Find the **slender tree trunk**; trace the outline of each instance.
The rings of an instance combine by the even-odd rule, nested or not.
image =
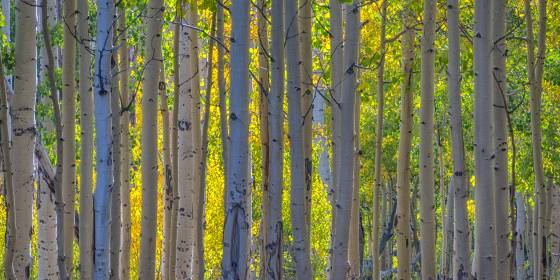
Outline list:
[[[408,7],[403,12],[403,33],[401,41],[402,55],[403,83],[401,86],[401,113],[399,147],[397,166],[397,205],[396,224],[397,256],[398,262],[397,279],[410,279],[410,246],[411,242],[410,227],[410,155],[412,136],[412,123],[413,113],[412,109],[413,95],[413,78],[414,48],[415,32],[412,27],[414,19],[414,15]]]
[[[118,58],[118,50],[113,50],[112,59],[115,63],[112,63],[111,103],[112,119],[112,162],[114,181],[111,193],[111,229],[110,252],[110,279],[119,279],[120,275],[120,263],[121,229],[121,210],[122,206],[121,199],[121,167],[120,162],[122,158],[121,143],[121,112],[122,110],[119,83],[119,79]],[[116,10],[118,15],[122,15],[124,7],[120,7]],[[119,41],[113,44],[118,45]],[[121,35],[117,33],[117,38]]]
[[[63,129],[62,133],[63,141],[63,148],[62,187],[64,206],[63,226],[64,230],[64,251],[66,268],[69,277],[72,277],[73,265],[73,251],[74,229],[76,176],[75,147],[75,113],[76,109],[75,100],[75,78],[74,74],[75,70],[76,44],[75,38],[76,30],[76,0],[65,0],[63,6],[63,14],[62,19],[64,23],[63,34],[64,39],[63,52],[62,83],[62,121]]]
[[[36,14],[35,1],[27,2],[16,1],[15,5],[16,17],[16,32],[17,36],[15,42],[15,76],[14,94],[12,106],[12,114],[13,152],[18,156],[12,167],[14,197],[15,237],[13,265],[14,274],[16,279],[28,279],[30,275],[31,263],[30,247],[32,224],[32,217],[34,186],[34,150],[36,134],[35,114],[35,101],[37,88],[36,79]]]
[[[10,107],[8,103],[9,88],[7,84],[7,80],[4,73],[4,68],[2,59],[0,56],[0,106],[1,114],[0,119],[1,123],[0,132],[2,143],[1,147],[2,151],[4,180],[4,188],[5,192],[4,197],[6,213],[6,229],[3,259],[4,278],[9,279],[14,279],[13,262],[14,247],[15,241],[15,227],[14,204],[14,180],[12,170],[13,160],[12,147],[12,135],[10,131],[11,124]]]
[[[229,174],[228,167],[229,160],[228,159],[229,152],[228,148],[229,144],[229,139],[227,115],[227,110],[226,103],[227,93],[225,79],[225,64],[224,59],[225,53],[225,49],[223,45],[225,43],[224,38],[224,8],[222,2],[218,2],[217,7],[217,38],[220,43],[218,47],[218,74],[217,72],[218,80],[219,106],[220,122],[220,132],[222,148],[222,161],[224,174]],[[228,187],[227,175],[224,178],[224,185],[226,189]],[[226,193],[224,190],[224,206],[226,201]]]
[[[188,46],[189,42],[189,35],[191,31],[186,25],[185,16],[181,16],[179,59],[179,77],[180,81],[178,122],[177,121],[178,133],[178,186],[178,205],[177,228],[176,255],[176,278],[183,279],[190,279],[192,275],[193,252],[194,248],[193,238],[195,222],[194,217],[194,189],[195,183],[194,179],[195,159],[193,142],[192,119],[193,100],[188,96],[192,90],[192,80],[193,72],[191,60],[192,49]],[[182,2],[182,9],[184,9],[186,4]]]
[[[41,7],[41,13],[43,28],[43,35],[48,61],[48,63],[44,65],[47,67],[49,90],[51,101],[53,105],[53,113],[55,121],[56,144],[56,152],[57,164],[56,173],[54,176],[55,201],[55,206],[57,217],[57,230],[58,268],[62,279],[67,279],[68,277],[65,263],[64,246],[63,209],[64,205],[63,201],[62,182],[63,153],[62,120],[59,102],[59,97],[56,86],[55,75],[55,71],[54,67],[49,67],[55,65],[53,50],[51,43],[50,34],[48,26],[48,4],[46,0],[43,0]]]
[[[300,31],[299,35],[301,56],[301,89],[302,93],[301,110],[303,121],[303,144],[305,176],[305,208],[306,234],[305,239],[308,244],[308,248],[311,248],[311,241],[310,237],[311,231],[311,215],[312,193],[312,167],[313,137],[312,120],[313,82],[313,65],[312,42],[312,23],[313,17],[312,0],[300,0],[300,6],[298,14]]]
[[[263,233],[268,229],[267,225],[269,212],[269,190],[270,182],[269,167],[270,163],[269,128],[269,120],[268,95],[270,91],[270,64],[269,57],[270,50],[268,34],[267,12],[268,10],[266,0],[259,0],[257,4],[257,16],[258,48],[259,58],[258,56],[259,72],[258,82],[259,94],[259,112],[260,134],[262,161],[261,167],[262,173],[262,198],[261,207],[262,215],[260,227],[260,267],[261,275],[265,274],[266,267],[268,260],[265,247],[268,243],[266,239],[267,235]]]
[[[122,280],[128,280],[130,277],[130,255],[131,233],[130,188],[131,188],[130,179],[130,142],[129,135],[130,113],[130,107],[122,109],[121,120],[121,157],[120,159],[121,171],[119,179],[121,184],[121,231],[120,268],[121,270],[119,274]],[[126,106],[130,106],[128,80],[130,72],[128,46],[126,42],[127,37],[126,24],[126,13],[122,13],[118,21],[119,47],[120,91],[122,104],[126,104]]]
[[[546,279],[546,240],[547,236],[544,232],[545,224],[545,201],[546,197],[545,190],[542,157],[542,148],[541,144],[542,140],[541,115],[542,91],[542,76],[544,64],[546,31],[546,0],[539,0],[539,25],[537,59],[535,62],[534,52],[535,46],[534,46],[533,23],[531,13],[530,1],[525,1],[525,14],[527,25],[527,39],[529,80],[531,101],[531,124],[533,155],[533,161],[535,177],[536,208],[534,212],[533,227],[533,248],[534,280]]]
[[[174,229],[172,222],[173,208],[173,192],[171,152],[170,139],[171,135],[170,130],[170,119],[168,105],[167,86],[164,66],[163,64],[160,72],[159,83],[160,111],[162,119],[162,149],[163,159],[162,163],[163,193],[163,207],[164,211],[163,220],[163,238],[161,248],[161,279],[169,279],[170,267],[171,253],[175,248],[171,247],[171,233]]]
[[[211,92],[213,83],[212,79],[213,63],[213,51],[215,42],[210,38],[207,67],[207,76],[205,81],[206,85],[205,93],[204,114],[203,118],[201,154],[200,179],[200,196],[198,202],[198,210],[200,214],[199,219],[198,233],[199,239],[198,253],[199,257],[199,270],[198,279],[204,279],[205,268],[204,247],[204,238],[206,222],[206,207],[207,171],[208,149],[208,136],[210,117],[210,112]],[[215,37],[216,14],[212,16],[211,36]]]
[[[361,218],[360,207],[360,117],[361,97],[358,91],[355,98],[354,117],[354,137],[353,142],[354,148],[353,171],[354,177],[353,181],[352,194],[351,209],[348,245],[348,256],[350,267],[350,273],[349,275],[351,279],[360,279],[361,266],[360,233],[360,222]]]
[[[340,161],[338,181],[335,199],[336,203],[335,216],[336,225],[334,229],[333,259],[332,263],[333,267],[331,279],[345,279],[348,275],[348,243],[351,209],[352,196],[354,185],[354,136],[355,102],[357,87],[357,72],[360,24],[360,18],[358,2],[354,2],[345,6],[346,26],[346,31],[343,68],[344,72],[344,76],[342,80],[342,85],[343,95],[340,103],[341,119],[341,123],[347,124],[341,127],[341,143],[345,143],[340,148]]]
[[[509,220],[509,199],[508,176],[508,152],[507,125],[506,121],[507,109],[503,96],[507,96],[507,90],[505,66],[507,53],[506,46],[506,2],[503,0],[494,0],[493,5],[492,23],[493,31],[492,38],[494,45],[492,53],[493,65],[492,69],[494,100],[494,127],[496,154],[496,162],[494,170],[495,184],[495,196],[497,256],[497,275],[504,279],[510,279],[510,271],[511,273],[510,260],[511,256],[509,235],[510,231]]]
[[[551,271],[551,275],[556,275],[553,273],[558,273],[558,268],[560,264],[560,193],[557,185],[552,185],[551,190],[551,205],[550,209],[551,213],[551,217],[550,240],[549,239],[551,249],[550,249],[552,257],[551,258],[550,267],[557,271]]]
[[[445,242],[442,243],[443,256],[442,261],[443,267],[441,270],[443,279],[453,279],[451,274],[452,266],[453,251],[453,247],[454,219],[454,210],[455,208],[453,195],[455,191],[455,187],[454,182],[450,182],[447,192],[447,199],[445,208],[447,209],[446,214],[445,221],[441,222],[446,224],[444,226],[445,230],[443,233]]]
[[[143,86],[142,111],[142,165],[142,217],[139,264],[139,279],[154,279],[155,275],[156,241],[157,219],[157,196],[158,192],[157,183],[158,174],[157,149],[157,101],[159,78],[162,67],[161,30],[163,23],[163,0],[150,0],[147,7],[148,20],[145,46],[146,50],[146,59],[145,74]]]
[[[381,168],[382,153],[383,133],[384,109],[384,73],[386,50],[386,32],[387,10],[387,0],[383,0],[381,4],[381,21],[380,44],[380,51],[381,56],[378,69],[377,70],[377,108],[375,154],[375,165],[374,169],[375,183],[373,191],[373,208],[372,237],[373,239],[371,252],[373,271],[372,277],[375,279],[379,277],[380,269],[379,251],[380,219],[380,197],[382,185]]]
[[[420,153],[419,157],[420,181],[420,229],[422,238],[420,239],[421,255],[421,271],[422,279],[428,280],[432,280],[436,278],[436,248],[435,217],[434,178],[434,138],[434,77],[435,55],[435,40],[436,0],[426,0],[424,4],[423,27],[423,36],[421,42],[421,96],[420,119]]]
[[[113,183],[112,157],[111,142],[111,129],[112,125],[111,110],[111,57],[113,45],[113,30],[114,2],[111,0],[106,1],[100,0],[97,3],[97,33],[96,42],[102,42],[96,45],[96,55],[94,83],[94,100],[96,127],[96,171],[97,175],[96,186],[94,196],[94,230],[95,245],[94,266],[94,279],[100,280],[109,278],[110,213],[111,191]]]
[[[469,228],[466,202],[468,198],[468,191],[466,182],[464,142],[463,138],[462,113],[460,86],[461,79],[460,58],[459,4],[458,0],[448,0],[447,4],[448,42],[449,46],[448,55],[448,96],[450,104],[450,122],[452,138],[453,176],[454,194],[448,199],[454,199],[454,215],[455,219],[453,237],[453,273],[452,277],[456,279],[468,279],[469,273],[469,247]]]
[[[343,75],[342,71],[343,55],[342,47],[343,41],[342,18],[342,5],[340,1],[334,0],[329,0],[330,16],[329,20],[330,26],[330,58],[331,56],[330,67],[331,79],[330,92],[332,115],[332,129],[333,181],[332,187],[329,191],[332,205],[331,224],[331,229],[336,227],[335,213],[336,197],[338,182],[338,177],[340,161],[340,110],[339,106],[342,95],[342,88],[341,84]],[[327,269],[327,278],[331,280],[331,274],[333,262],[334,231],[331,230],[331,234],[329,254],[329,263]]]
[[[92,279],[93,273],[93,197],[92,193],[93,181],[93,96],[91,90],[91,55],[88,48],[89,44],[88,1],[84,0],[78,0],[78,37],[80,41],[78,53],[79,57],[79,81],[81,138],[80,155],[80,210],[79,237],[80,263],[79,267],[80,271],[80,278],[85,280]]]
[[[301,62],[299,38],[298,0],[288,0],[284,2],[285,14],[286,30],[286,56],[288,107],[290,150],[290,163],[291,177],[290,204],[292,228],[294,239],[294,258],[296,269],[296,275],[297,279],[310,279],[312,274],[310,263],[309,244],[306,239],[308,235],[307,230],[305,212],[306,201],[305,194],[306,190],[305,179],[305,156],[303,148],[303,136],[301,106]]]
[[[246,199],[249,192],[248,163],[249,157],[248,136],[249,114],[248,108],[249,100],[249,78],[248,74],[249,60],[249,1],[234,0],[230,8],[232,18],[231,65],[230,127],[231,135],[229,157],[227,179],[227,184],[226,214],[224,226],[224,248],[222,266],[222,277],[227,280],[240,279],[247,279],[250,250],[249,246],[250,240],[247,239],[249,228],[246,214],[249,210],[251,202]]]
[[[269,145],[269,159],[275,159],[269,162],[269,179],[267,219],[265,233],[265,253],[264,257],[266,261],[263,280],[278,280],[283,279],[283,232],[282,209],[283,177],[283,156],[284,152],[283,148],[284,106],[284,73],[285,69],[284,60],[284,45],[283,47],[284,35],[283,0],[272,0],[271,68],[271,89],[268,101],[268,109],[269,115],[268,119]]]
[[[517,234],[516,239],[516,260],[515,258],[516,266],[516,279],[524,279],[526,274],[524,266],[525,260],[525,252],[524,247],[525,241],[524,234],[526,226],[525,225],[525,206],[523,197],[520,193],[516,193],[516,207],[517,211],[516,224],[516,230]]]
[[[496,245],[496,236],[495,201],[494,196],[495,192],[494,173],[494,126],[492,85],[491,60],[492,40],[490,24],[491,14],[491,2],[478,0],[475,3],[475,31],[477,35],[474,39],[474,66],[476,99],[475,100],[475,137],[474,135],[476,188],[475,197],[475,223],[475,261],[477,265],[475,272],[475,279],[497,279]]]

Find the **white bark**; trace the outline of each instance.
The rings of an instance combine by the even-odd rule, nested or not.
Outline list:
[[[92,278],[93,274],[93,195],[92,197],[93,183],[93,96],[91,90],[91,56],[87,48],[89,37],[88,30],[89,28],[87,20],[88,14],[88,0],[79,0],[78,5],[78,34],[80,40],[79,49],[79,83],[80,105],[81,146],[80,161],[80,219],[79,228],[80,236],[79,240],[80,258],[80,279],[88,280]]]
[[[491,279],[497,279],[496,268],[496,235],[495,202],[494,195],[495,191],[494,174],[494,127],[491,61],[492,39],[490,31],[491,7],[491,2],[483,0],[476,0],[475,6],[474,66],[475,85],[475,124],[474,139],[476,187],[475,198],[475,261],[475,277],[480,280]]]
[[[340,103],[341,121],[345,125],[341,127],[340,134],[341,132],[340,162],[335,200],[335,218],[336,224],[334,230],[332,273],[331,279],[345,279],[348,275],[348,242],[351,211],[351,206],[354,184],[354,138],[355,104],[357,85],[357,73],[360,25],[360,16],[358,2],[354,2],[345,6],[346,32],[344,50],[344,61],[343,66],[344,76],[342,80],[342,98]]]
[[[57,225],[55,207],[55,200],[54,195],[44,179],[40,174],[39,179],[37,199],[38,217],[38,249],[37,253],[38,257],[38,279],[42,279],[46,280],[50,279],[54,280],[59,278],[57,262],[57,250],[56,229]]]
[[[96,44],[96,50],[94,82],[94,100],[96,127],[96,169],[97,177],[94,198],[94,213],[95,217],[94,234],[95,238],[94,275],[94,279],[99,280],[107,279],[109,276],[109,254],[110,228],[111,224],[110,219],[110,207],[111,191],[113,183],[111,140],[111,128],[112,124],[111,115],[111,54],[113,46],[113,28],[114,2],[111,0],[97,0],[97,32],[96,41],[101,43]]]
[[[422,279],[428,280],[432,280],[436,278],[436,244],[435,221],[434,174],[434,80],[435,55],[436,0],[425,0],[424,4],[423,27],[423,36],[421,42],[421,96],[420,119],[420,145],[419,166],[420,174],[419,178],[420,208],[420,229],[422,238],[420,239],[421,257],[421,271]]]
[[[526,225],[526,215],[524,199],[520,192],[515,194],[517,212],[516,217],[516,230],[517,234],[516,239],[516,269],[516,279],[524,279],[526,274],[524,266],[525,260],[525,255],[524,244],[528,243],[524,236]]]
[[[284,73],[285,69],[284,62],[284,48],[282,43],[284,38],[283,0],[272,0],[272,10],[271,73],[271,89],[268,101],[268,109],[270,114],[268,118],[269,134],[268,138],[269,144],[269,158],[274,160],[270,161],[269,170],[269,189],[267,193],[268,197],[268,213],[265,232],[265,255],[266,261],[265,270],[263,273],[263,279],[278,280],[282,279],[283,265],[283,232],[282,209],[283,177],[283,156],[284,152],[283,148],[284,106]]]
[[[234,0],[231,5],[232,27],[231,62],[231,68],[230,127],[231,132],[227,180],[226,214],[224,228],[224,248],[222,266],[222,277],[226,280],[239,279],[244,280],[249,276],[248,267],[250,252],[248,236],[250,230],[246,215],[250,210],[250,202],[248,198],[249,177],[247,168],[249,157],[248,136],[249,114],[248,106],[249,100],[249,77],[248,73],[249,61],[249,2],[242,0]]]
[[[26,279],[30,277],[31,263],[30,247],[32,224],[32,216],[34,189],[34,149],[37,130],[35,122],[35,101],[37,88],[36,79],[36,10],[35,6],[36,2],[32,0],[29,2],[15,1],[16,27],[15,54],[14,93],[12,105],[12,113],[13,153],[18,156],[12,167],[14,192],[15,236],[13,267],[16,279]]]
[[[162,43],[163,7],[163,0],[150,0],[146,10],[148,18],[145,46],[146,58],[145,74],[143,85],[142,110],[142,155],[141,159],[142,167],[142,216],[139,265],[139,279],[155,279],[156,238],[157,224],[158,190],[157,177],[158,179],[157,124],[157,101],[160,72],[162,68],[162,52],[161,47]]]

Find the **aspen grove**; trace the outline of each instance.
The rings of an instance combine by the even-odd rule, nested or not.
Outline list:
[[[250,280],[310,279],[551,280],[560,278],[560,1],[542,0],[0,0],[0,279],[14,280],[127,279]]]

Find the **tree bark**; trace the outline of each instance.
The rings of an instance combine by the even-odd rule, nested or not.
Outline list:
[[[401,86],[401,113],[398,160],[397,161],[397,204],[396,225],[397,256],[398,262],[397,279],[410,279],[410,257],[411,256],[410,247],[411,242],[410,231],[410,155],[412,135],[412,123],[413,113],[412,109],[413,95],[413,79],[414,49],[415,32],[412,27],[414,19],[414,15],[408,7],[403,12],[403,36],[401,40],[402,58],[403,82]]]
[[[36,81],[36,14],[35,1],[27,2],[16,1],[15,5],[16,19],[16,27],[15,54],[14,93],[12,105],[12,114],[13,152],[18,156],[12,167],[14,192],[15,239],[13,265],[14,274],[16,279],[26,279],[30,278],[31,262],[30,248],[32,224],[32,215],[34,188],[34,149],[37,130],[34,117],[37,86]]]
[[[53,193],[48,185],[43,175],[39,173],[38,192],[37,196],[38,220],[38,253],[38,279],[53,279],[51,280],[59,279],[59,275],[57,263],[56,224],[55,198]]]
[[[493,65],[492,70],[493,79],[494,111],[494,128],[496,151],[496,162],[494,170],[495,184],[495,196],[497,256],[497,274],[504,279],[510,279],[510,275],[511,269],[510,264],[511,256],[509,234],[510,234],[509,215],[508,158],[507,120],[507,107],[505,103],[507,94],[507,82],[505,69],[507,53],[506,44],[506,2],[503,0],[494,0],[493,5],[492,23],[493,29],[492,39],[494,44],[492,55]]]
[[[234,0],[230,8],[232,19],[231,60],[231,84],[230,111],[230,128],[231,134],[229,155],[226,196],[226,213],[224,225],[224,248],[222,266],[222,277],[227,280],[240,279],[248,279],[248,267],[250,252],[248,234],[250,230],[246,214],[250,211],[250,201],[248,201],[249,185],[248,167],[249,157],[248,136],[249,114],[248,106],[249,102],[249,77],[248,73],[249,65],[249,1]]]
[[[80,273],[80,278],[86,280],[92,279],[93,273],[93,196],[92,194],[93,186],[93,96],[91,90],[91,55],[89,51],[89,45],[88,1],[84,0],[78,0],[78,37],[80,41],[78,50],[79,60],[79,83],[81,142],[80,151],[80,210],[79,237],[80,263],[79,267]]]
[[[114,2],[111,0],[99,0],[97,3],[97,33],[96,42],[104,42],[96,45],[96,54],[94,84],[94,100],[96,127],[96,171],[97,175],[96,186],[94,196],[94,219],[95,223],[94,228],[95,247],[94,264],[94,279],[98,280],[107,279],[109,276],[109,269],[110,213],[111,191],[113,184],[112,155],[111,144],[111,129],[112,125],[111,110],[111,55],[113,47],[113,30]]]
[[[435,40],[436,0],[426,0],[424,4],[423,27],[423,36],[421,42],[421,96],[420,119],[420,152],[419,156],[420,184],[420,229],[422,238],[420,239],[421,255],[421,271],[422,279],[428,280],[432,280],[436,278],[436,248],[435,217],[434,178],[434,78],[435,56]]]
[[[283,130],[284,124],[284,74],[285,70],[284,59],[284,50],[283,43],[284,37],[283,0],[272,0],[271,59],[271,89],[268,101],[268,113],[269,111],[268,124],[269,158],[275,159],[269,163],[269,179],[267,219],[265,233],[265,253],[264,257],[266,261],[263,280],[278,280],[283,279],[283,232],[282,209],[283,177],[283,156],[284,152],[283,148],[284,140]]]
[[[516,260],[515,258],[516,266],[516,279],[524,279],[526,274],[524,266],[525,260],[525,252],[524,248],[525,240],[524,235],[526,227],[525,220],[526,222],[525,205],[523,197],[520,193],[516,193],[516,207],[517,211],[516,224],[516,230],[517,234],[516,239]]]
[[[217,40],[222,43],[217,47],[218,51],[218,73],[217,73],[219,100],[220,130],[222,149],[222,161],[224,174],[229,174],[228,167],[229,160],[228,159],[229,152],[228,148],[229,144],[229,137],[227,115],[227,109],[226,105],[227,93],[225,81],[225,63],[224,59],[226,50],[223,44],[224,44],[224,10],[223,3],[218,2],[216,14],[217,14]],[[224,185],[226,189],[228,185],[227,176],[224,176]],[[226,202],[226,193],[224,190],[224,206]]]
[[[495,196],[494,167],[494,127],[492,83],[491,63],[492,37],[490,32],[491,2],[478,0],[475,3],[475,29],[474,48],[475,102],[475,132],[474,136],[476,189],[475,196],[475,253],[475,262],[477,266],[475,272],[475,279],[497,279],[496,242]]]
[[[348,256],[350,267],[350,273],[349,275],[351,279],[360,279],[361,267],[361,254],[362,250],[360,250],[361,245],[360,242],[361,215],[360,210],[360,128],[361,96],[360,92],[356,92],[354,112],[354,125],[353,129],[354,131],[353,138],[354,151],[353,168],[353,180],[352,193],[351,210],[349,231],[348,240]]]
[[[333,260],[333,267],[331,279],[345,279],[348,275],[348,243],[351,209],[352,196],[354,185],[354,140],[355,102],[357,87],[357,73],[360,25],[360,16],[358,2],[354,2],[345,6],[346,28],[346,32],[344,50],[344,61],[343,66],[344,76],[342,80],[342,89],[343,93],[341,101],[339,105],[341,113],[341,123],[347,125],[341,127],[341,143],[344,143],[340,148],[340,160],[339,173],[335,201],[335,217],[336,225],[334,229]]]
[[[65,0],[63,3],[63,40],[64,38],[63,51],[62,82],[62,129],[63,147],[62,187],[64,206],[63,226],[64,230],[64,251],[66,268],[69,277],[72,277],[73,265],[73,251],[74,229],[76,176],[75,133],[75,113],[76,109],[75,100],[75,79],[74,74],[75,68],[76,46],[75,36],[76,32],[76,0]]]
[[[162,41],[161,30],[163,23],[163,0],[150,0],[147,7],[148,20],[145,46],[146,58],[145,74],[143,86],[142,109],[142,156],[141,160],[142,166],[142,217],[139,264],[139,279],[154,279],[155,275],[156,241],[157,221],[157,196],[158,192],[157,183],[158,174],[157,149],[157,102],[159,78],[162,67]]]
[[[121,171],[119,179],[121,184],[121,231],[120,268],[121,270],[119,274],[122,280],[128,280],[130,277],[130,253],[131,235],[130,190],[131,186],[130,181],[130,167],[131,169],[130,150],[129,128],[130,120],[130,108],[123,108],[121,116],[121,157],[120,159]],[[128,46],[126,42],[127,38],[126,23],[126,13],[122,13],[119,18],[118,27],[118,32],[120,41],[119,58],[120,80],[120,89],[122,104],[130,104],[129,95],[128,80],[130,72]]]
[[[294,258],[296,269],[296,279],[311,279],[311,274],[309,244],[306,239],[308,235],[307,230],[305,213],[306,201],[305,194],[306,190],[305,177],[305,156],[303,148],[303,136],[301,106],[301,62],[299,38],[300,34],[298,15],[298,0],[288,0],[284,2],[285,13],[286,31],[286,54],[288,110],[290,148],[290,178],[291,182],[290,199],[290,204],[292,229],[294,240]]]

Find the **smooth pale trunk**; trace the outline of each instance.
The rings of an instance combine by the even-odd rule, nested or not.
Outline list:
[[[355,104],[357,85],[357,71],[358,57],[360,21],[360,16],[358,2],[354,2],[345,6],[346,35],[345,40],[343,69],[344,75],[342,82],[342,98],[340,103],[341,117],[341,123],[346,124],[342,126],[340,131],[341,135],[340,160],[339,173],[335,201],[336,201],[335,218],[336,224],[334,228],[333,257],[331,279],[344,279],[348,276],[348,243],[354,183],[354,138]]]
[[[109,256],[110,228],[111,224],[110,219],[110,207],[111,191],[113,183],[113,175],[111,153],[111,128],[112,124],[111,115],[111,51],[113,47],[113,27],[112,23],[114,12],[114,2],[111,0],[99,0],[97,3],[97,31],[96,42],[104,42],[104,44],[97,44],[96,48],[94,84],[94,95],[96,139],[96,184],[94,196],[94,219],[95,223],[94,228],[95,247],[94,258],[94,279],[99,280],[103,280],[109,278]]]
[[[232,20],[231,68],[230,83],[231,87],[230,110],[230,129],[231,133],[227,179],[224,231],[222,270],[222,276],[225,280],[244,279],[248,278],[248,269],[250,253],[248,235],[250,230],[246,215],[249,211],[251,201],[248,201],[249,176],[248,171],[249,156],[248,137],[249,113],[248,107],[249,101],[249,34],[249,2],[242,0],[234,0],[230,8]]]
[[[17,156],[12,167],[14,192],[15,238],[13,268],[16,279],[27,279],[31,269],[31,257],[30,247],[32,224],[32,216],[34,189],[34,151],[36,135],[35,112],[35,103],[37,87],[36,80],[36,14],[35,1],[26,2],[15,1],[16,19],[16,31],[15,50],[14,95],[12,101],[12,133],[13,153]]]
[[[490,31],[491,7],[491,2],[484,0],[475,0],[475,27],[474,50],[474,62],[475,110],[474,142],[476,187],[475,196],[475,256],[473,262],[476,263],[475,270],[475,277],[480,280],[497,279],[496,242],[495,195],[494,168],[495,164],[493,155],[495,151],[494,141],[493,100],[491,63],[492,39]]]
[[[434,170],[434,78],[435,56],[435,40],[436,0],[424,0],[423,33],[421,44],[421,86],[420,125],[419,169],[420,216],[420,229],[422,238],[420,239],[421,255],[421,275],[423,280],[434,280],[436,277],[436,238],[435,225]]]
[[[516,266],[516,279],[524,279],[526,274],[524,267],[525,259],[525,255],[524,244],[526,244],[525,232],[526,226],[526,215],[524,199],[520,193],[515,193],[516,207],[516,230],[517,234],[516,239],[516,260],[515,258]]]
[[[551,209],[550,207],[551,214],[551,220],[550,237],[551,255],[552,255],[550,264],[553,269],[559,267],[560,263],[560,193],[558,185],[551,185]]]
[[[146,53],[146,64],[145,69],[146,73],[143,84],[142,111],[142,155],[141,159],[142,167],[142,215],[140,249],[139,262],[139,279],[154,279],[155,275],[156,251],[157,213],[158,202],[157,198],[158,192],[157,177],[158,179],[157,124],[157,101],[160,72],[162,68],[161,31],[163,23],[163,0],[150,0],[147,7],[147,14],[150,15],[147,22]]]
[[[496,162],[494,170],[495,184],[495,195],[497,258],[497,274],[504,279],[510,279],[510,275],[511,269],[510,264],[511,258],[509,234],[511,228],[509,224],[509,194],[510,192],[508,184],[508,136],[506,127],[507,111],[506,101],[507,99],[507,88],[506,71],[505,67],[507,53],[505,36],[506,36],[506,0],[494,0],[493,4],[492,25],[493,29],[492,39],[494,43],[492,54],[493,65],[492,67],[494,107],[494,120],[495,124],[494,128],[496,151]]]
[[[299,38],[298,0],[287,0],[284,2],[285,14],[285,22],[291,24],[286,24],[286,56],[288,111],[290,147],[290,182],[291,186],[290,193],[290,212],[294,242],[294,257],[296,273],[296,278],[301,280],[306,279],[310,279],[312,274],[310,261],[309,244],[306,239],[308,234],[305,213],[306,201],[305,194],[306,190],[305,179],[305,158],[303,147],[303,136],[301,106],[301,62]]]
[[[351,209],[348,246],[348,256],[350,267],[350,275],[351,279],[360,279],[361,266],[360,257],[361,253],[360,246],[361,248],[360,239],[360,188],[360,116],[361,98],[360,93],[356,93],[354,112],[354,148],[353,173],[354,178],[352,190],[352,194]]]
[[[161,248],[161,279],[169,279],[170,268],[171,252],[176,248],[171,247],[171,232],[173,232],[174,228],[172,224],[173,192],[171,152],[170,139],[170,118],[168,106],[167,85],[165,76],[164,67],[162,66],[159,79],[160,110],[162,121],[162,152],[163,156],[162,167],[163,188],[162,189],[163,207],[164,211],[163,220],[163,238]]]
[[[274,159],[270,162],[269,169],[268,210],[265,232],[265,255],[266,261],[264,275],[263,279],[269,280],[278,280],[282,279],[283,267],[283,232],[282,209],[283,179],[283,156],[284,152],[283,148],[284,140],[283,130],[284,124],[284,73],[285,69],[284,62],[284,49],[282,43],[284,39],[283,0],[272,0],[271,18],[272,24],[271,35],[272,39],[271,44],[271,83],[271,90],[268,100],[268,112],[269,110],[268,124],[269,158]]]
[[[130,187],[130,170],[131,166],[130,159],[130,142],[129,135],[130,113],[130,109],[122,111],[121,122],[121,157],[120,159],[121,171],[119,179],[121,184],[121,232],[120,267],[121,271],[119,273],[122,280],[128,280],[130,277],[130,250],[131,238]],[[128,49],[126,42],[127,35],[126,30],[126,15],[124,12],[119,19],[118,26],[118,32],[120,41],[119,58],[120,80],[120,87],[121,99],[123,103],[128,105],[130,103],[128,91],[128,80],[130,71]]]
[[[80,150],[80,204],[79,243],[80,257],[79,274],[81,279],[87,280],[92,278],[93,274],[93,194],[92,196],[93,186],[93,98],[91,86],[91,55],[87,49],[88,45],[85,43],[89,39],[88,30],[89,28],[87,19],[88,11],[88,0],[78,0],[78,30],[79,38],[83,43],[79,44],[79,86],[80,108],[81,143]]]
[[[64,41],[63,48],[62,85],[62,122],[63,128],[62,132],[63,146],[62,187],[64,206],[63,224],[64,238],[64,247],[65,263],[68,274],[71,277],[73,269],[73,251],[74,229],[75,203],[76,176],[75,133],[75,115],[76,111],[75,96],[75,68],[76,46],[75,36],[76,32],[76,0],[65,0],[63,3],[63,14],[62,19],[64,23],[63,32],[63,37]]]
[[[453,196],[448,199],[454,199],[454,215],[455,219],[453,233],[453,278],[461,279],[465,279],[469,276],[470,268],[469,253],[470,243],[468,219],[466,202],[468,197],[468,191],[466,182],[464,145],[463,134],[462,110],[460,88],[461,75],[460,64],[459,4],[458,0],[448,0],[447,5],[448,42],[449,46],[448,55],[447,80],[448,88],[448,96],[450,104],[450,123],[452,135],[453,180],[454,190]]]
[[[219,100],[220,133],[222,149],[222,162],[224,173],[228,174],[228,161],[229,152],[228,148],[229,144],[229,139],[227,115],[226,98],[227,93],[225,79],[225,49],[222,44],[218,44],[218,70],[217,77]],[[217,5],[217,41],[224,43],[224,7],[221,5]],[[228,188],[227,175],[224,178],[224,188]],[[224,206],[226,201],[226,193],[224,190]]]
[[[38,192],[37,196],[38,202],[37,206],[38,210],[38,253],[38,279],[42,279],[46,280],[50,279],[54,280],[59,278],[57,262],[56,225],[55,199],[54,195],[44,179],[41,175],[39,177]]]

